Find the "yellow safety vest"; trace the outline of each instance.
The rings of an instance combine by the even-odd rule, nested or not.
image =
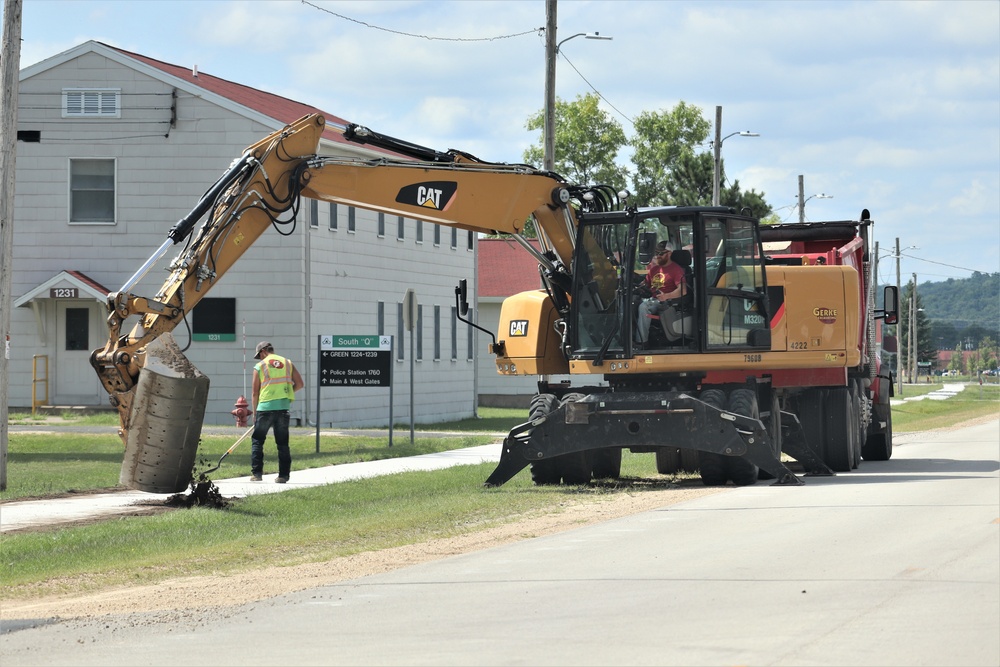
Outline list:
[[[286,399],[293,402],[295,398],[293,387],[292,373],[293,365],[289,360],[275,354],[270,354],[255,366],[260,380],[260,391],[258,401],[260,405],[272,400]]]

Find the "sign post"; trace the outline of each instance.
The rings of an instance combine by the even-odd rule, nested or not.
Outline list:
[[[389,412],[389,446],[392,447],[392,384],[391,380],[393,336],[373,334],[363,335],[359,334],[349,335],[327,334],[318,337],[318,354],[319,366],[318,370],[319,386],[317,390],[317,416],[316,451],[319,452],[320,406],[320,388],[327,386],[372,387],[390,387]]]
[[[403,302],[404,328],[409,331],[410,351],[410,370],[409,379],[410,401],[410,444],[414,445],[414,361],[415,357],[414,336],[414,332],[417,322],[417,298],[414,290],[411,288],[405,292]]]

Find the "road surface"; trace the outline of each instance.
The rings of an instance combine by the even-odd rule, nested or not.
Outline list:
[[[583,528],[231,608],[124,615],[63,622],[39,620],[5,623],[0,652],[2,665],[345,665],[999,665],[1000,651],[1000,420],[972,427],[911,437],[888,462],[862,464],[861,470],[831,478],[810,478],[803,487],[746,487]]]

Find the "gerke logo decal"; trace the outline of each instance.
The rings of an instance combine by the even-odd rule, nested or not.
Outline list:
[[[509,336],[514,337],[526,337],[528,333],[528,320],[512,320],[510,323]]]
[[[457,192],[457,182],[434,181],[414,184],[403,187],[399,192],[396,198],[396,202],[441,211],[447,210]]]
[[[815,307],[813,311],[814,316],[821,322],[825,324],[833,324],[837,321],[838,313],[836,309],[819,307]]]

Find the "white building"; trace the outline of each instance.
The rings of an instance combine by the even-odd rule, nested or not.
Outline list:
[[[338,124],[346,121],[299,102],[91,41],[27,68],[20,73],[12,283],[9,408],[28,409],[37,404],[108,408],[108,398],[88,360],[92,351],[107,343],[106,294],[118,291],[163,242],[169,230],[246,147],[304,115],[319,112]],[[187,318],[193,332],[181,324],[172,333],[192,363],[212,379],[205,423],[230,424],[236,398],[249,395],[255,343],[266,339],[298,366],[307,384],[293,407],[293,417],[306,424],[317,421],[317,338],[322,334],[385,334],[397,336],[393,367],[395,420],[409,421],[409,334],[402,339],[401,301],[407,288],[414,288],[420,305],[414,365],[415,422],[426,423],[472,416],[477,405],[474,331],[454,318],[456,283],[464,277],[475,295],[476,234],[420,221],[304,199],[294,232],[267,230]],[[388,421],[389,389],[325,387],[320,390],[319,421],[322,426],[385,425]],[[326,155],[377,155],[379,151],[345,142],[339,132],[326,131],[319,150]],[[152,298],[165,278],[171,252],[132,292]]]

